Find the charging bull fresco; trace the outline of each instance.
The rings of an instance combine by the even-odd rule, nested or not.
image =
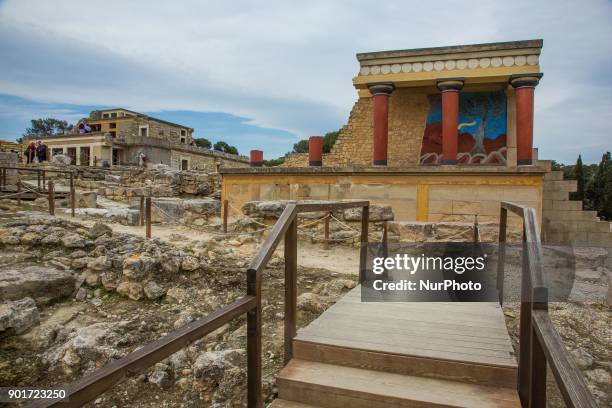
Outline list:
[[[498,92],[460,93],[458,127],[458,163],[469,164],[498,164],[502,165],[506,163],[506,135],[507,131],[506,96],[502,90]],[[442,109],[441,94],[428,95],[430,103],[430,108],[425,129],[420,160],[420,164],[437,164],[442,162]]]

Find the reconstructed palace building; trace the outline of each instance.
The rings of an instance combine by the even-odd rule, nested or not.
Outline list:
[[[581,203],[569,201],[568,194],[575,186],[574,182],[564,181],[561,173],[551,172],[550,161],[539,160],[533,143],[534,97],[542,74],[539,63],[543,40],[522,41],[363,53],[357,54],[360,72],[352,79],[358,98],[330,153],[322,154],[322,138],[316,135],[309,140],[309,154],[291,154],[280,168],[223,169],[223,195],[235,206],[252,200],[301,199],[368,199],[375,204],[391,205],[397,221],[448,222],[472,222],[477,214],[481,222],[499,222],[500,201],[507,200],[535,207],[547,237],[559,241],[612,242],[609,223],[597,220],[595,212],[582,211]]]

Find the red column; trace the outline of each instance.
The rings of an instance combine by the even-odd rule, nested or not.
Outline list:
[[[371,83],[368,87],[373,97],[373,165],[387,165],[388,157],[387,153],[388,149],[388,103],[389,97],[395,86],[391,83]]]
[[[250,153],[250,165],[253,167],[261,167],[263,164],[263,151],[259,150],[251,150]]]
[[[442,93],[442,164],[457,164],[458,142],[458,131],[459,99],[459,92],[463,86],[463,78],[438,79],[437,86]]]
[[[309,166],[322,166],[323,139],[323,137],[319,136],[311,136],[309,139]]]
[[[532,165],[533,139],[534,105],[534,90],[543,74],[537,73],[535,74],[522,74],[512,75],[510,79],[510,83],[515,89],[516,113],[517,162],[518,165]]]

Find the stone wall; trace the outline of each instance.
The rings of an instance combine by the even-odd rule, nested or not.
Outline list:
[[[395,167],[418,164],[429,105],[426,92],[409,88],[399,88],[392,93],[389,99],[389,135],[388,164]],[[323,166],[334,167],[357,166],[370,166],[372,162],[372,139],[373,125],[372,98],[368,96],[361,96],[354,105],[349,117],[347,125],[342,128],[337,141],[330,153],[323,156]],[[308,165],[307,155],[296,155],[289,155],[282,167],[303,167]]]
[[[114,143],[118,146],[122,148],[121,157],[122,164],[138,165],[138,154],[142,151],[146,154],[149,163],[159,163],[170,165],[174,170],[179,170],[183,158],[194,164],[188,168],[197,170],[216,171],[216,162],[227,167],[249,167],[249,161],[246,157],[229,154],[190,145],[170,142],[166,140],[137,136],[117,137]]]
[[[17,166],[19,163],[19,157],[18,153],[6,152],[0,152],[0,166],[4,166],[11,167]],[[7,183],[12,184],[16,182],[16,170],[7,170]]]
[[[608,247],[612,247],[612,222],[599,220],[595,211],[583,211],[581,201],[573,201],[569,199],[569,193],[577,190],[576,180],[563,180],[563,171],[552,171],[546,174],[544,181],[544,189],[542,217],[542,239],[546,242],[561,244],[597,244]]]
[[[223,179],[222,199],[228,199],[233,207],[238,208],[249,201],[292,200],[328,200],[367,199],[373,204],[392,206],[396,221],[451,222],[462,222],[473,223],[476,214],[481,223],[499,223],[500,201],[511,201],[535,208],[541,220],[543,174],[522,174],[518,172],[505,172],[500,168],[490,168],[488,173],[480,172],[467,168],[462,171],[445,172],[443,166],[429,166],[414,172],[405,172],[374,169],[345,169],[337,171],[318,171],[314,169],[264,169],[259,173],[241,174],[236,173],[228,174],[222,171]],[[509,224],[516,226],[520,224],[520,219],[511,215]]]
[[[188,144],[192,141],[191,131],[185,127],[174,126],[151,118],[136,117],[129,120],[116,120],[116,129],[107,129],[110,131],[116,131],[116,136],[122,137],[131,136],[140,136],[140,127],[144,126],[148,127],[148,137],[156,139],[160,139],[175,143],[181,143],[181,137],[185,138],[185,143]],[[181,136],[181,130],[185,130],[185,135]]]
[[[284,162],[279,167],[307,167],[309,164],[308,157],[308,153],[291,153],[293,154],[288,154],[285,158]]]

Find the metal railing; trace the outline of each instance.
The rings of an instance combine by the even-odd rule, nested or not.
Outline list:
[[[27,407],[80,407],[124,380],[148,368],[234,319],[246,314],[247,336],[247,399],[249,407],[263,408],[262,383],[262,308],[261,304],[263,271],[280,242],[284,239],[285,281],[284,348],[284,359],[285,365],[293,355],[293,339],[296,334],[297,296],[297,270],[298,214],[305,212],[322,212],[362,207],[360,269],[360,282],[365,267],[366,255],[366,246],[368,239],[369,201],[348,201],[350,202],[292,203],[287,205],[246,271],[247,288],[245,296],[203,318],[196,320],[137,350],[68,385],[66,389],[67,400],[62,401],[42,400],[31,403]]]
[[[519,348],[518,379],[518,393],[523,407],[546,407],[546,387],[547,365],[548,363],[565,404],[569,407],[597,407],[596,403],[585,382],[581,372],[568,352],[550,318],[548,311],[548,289],[545,282],[542,264],[543,256],[535,209],[509,202],[502,202],[500,214],[498,270],[497,282],[500,304],[503,304],[503,294],[505,251],[508,211],[522,218],[523,238]]]

